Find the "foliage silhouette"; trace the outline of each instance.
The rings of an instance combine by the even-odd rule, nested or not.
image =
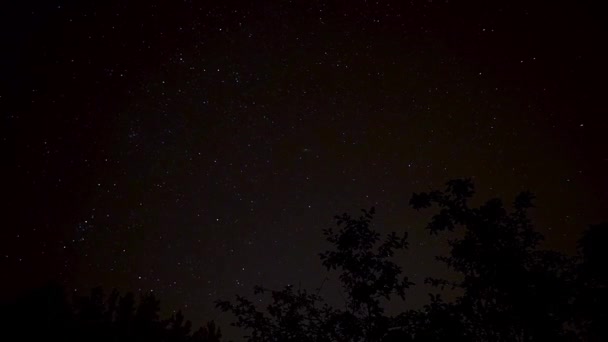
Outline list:
[[[223,310],[232,312],[238,319],[233,325],[252,331],[246,338],[251,341],[381,341],[386,332],[394,323],[394,319],[386,315],[381,304],[382,299],[390,300],[395,295],[405,299],[405,290],[412,284],[407,277],[403,277],[401,268],[390,260],[396,251],[407,249],[407,233],[400,237],[395,233],[391,233],[380,244],[380,235],[370,225],[376,210],[367,210],[357,219],[345,214],[335,217],[339,230],[327,229],[323,231],[326,238],[335,248],[320,254],[323,265],[329,270],[337,270],[341,272],[339,278],[347,300],[345,308],[335,308],[326,303],[322,297],[300,289],[296,290],[289,286],[282,290],[274,291],[256,287],[255,294],[270,292],[272,301],[265,311],[259,311],[253,302],[238,295],[235,303],[227,301],[218,301],[217,305]]]
[[[448,231],[459,237],[449,240],[449,254],[436,258],[453,270],[457,280],[427,278],[426,283],[442,289],[449,288],[456,291],[454,300],[445,302],[438,293],[431,293],[429,303],[419,310],[406,310],[395,316],[386,315],[381,300],[390,300],[396,296],[404,299],[408,288],[413,285],[392,260],[395,251],[407,249],[407,233],[400,237],[391,232],[380,244],[380,234],[372,228],[373,208],[356,219],[346,214],[335,217],[339,230],[327,229],[322,232],[333,248],[320,254],[321,263],[329,270],[338,271],[341,284],[346,296],[345,308],[332,307],[319,295],[320,288],[313,294],[301,289],[286,288],[274,291],[256,287],[255,294],[271,293],[271,303],[261,310],[249,299],[238,295],[235,301],[217,301],[218,308],[236,315],[234,325],[250,332],[245,337],[249,342],[284,341],[470,341],[541,341],[606,340],[607,269],[603,263],[607,260],[608,224],[592,225],[579,242],[579,255],[571,256],[538,248],[543,236],[535,230],[528,216],[534,197],[530,192],[521,192],[514,200],[509,210],[500,199],[491,199],[478,207],[471,207],[469,203],[474,194],[474,185],[470,179],[456,179],[448,181],[445,189],[413,194],[409,203],[413,209],[419,210],[437,206],[438,210],[426,227],[430,234],[438,235]]]
[[[269,303],[261,308],[254,301],[240,295],[233,301],[217,300],[217,307],[235,315],[233,325],[247,331],[246,340],[252,342],[330,342],[510,341],[608,341],[608,268],[604,265],[608,257],[608,222],[589,226],[578,242],[577,254],[571,256],[539,248],[544,237],[536,231],[527,213],[533,206],[534,195],[522,191],[509,206],[494,197],[477,207],[470,204],[475,189],[471,179],[456,179],[446,183],[445,189],[412,194],[409,204],[415,210],[438,208],[426,226],[429,234],[439,235],[452,232],[448,241],[448,253],[436,257],[453,271],[453,279],[426,278],[425,282],[435,288],[429,295],[429,302],[420,309],[409,309],[395,315],[387,314],[384,307],[387,301],[407,299],[407,291],[413,284],[394,260],[398,252],[408,249],[408,235],[393,232],[383,237],[373,228],[374,208],[364,210],[358,218],[345,214],[334,217],[338,228],[322,230],[332,248],[319,254],[321,263],[329,271],[336,272],[345,297],[344,306],[337,306],[324,299],[319,288],[313,291],[289,286],[276,290],[255,286],[253,295],[269,297]],[[107,297],[100,287],[92,289],[89,295],[75,295],[70,299],[59,285],[48,285],[1,306],[4,335],[19,340],[192,342],[220,342],[223,334],[213,321],[193,332],[191,324],[180,311],[164,320],[159,317],[160,302],[153,293],[142,294],[138,301],[133,293],[121,294],[114,289]],[[440,291],[453,291],[450,302],[443,300]]]
[[[4,334],[18,340],[104,341],[201,342],[221,342],[221,332],[212,321],[193,334],[189,333],[192,325],[190,321],[184,321],[184,317],[180,312],[165,320],[159,319],[160,303],[152,293],[142,295],[137,305],[133,292],[122,296],[115,290],[106,298],[101,288],[93,288],[88,296],[75,295],[70,302],[62,287],[55,285],[49,285],[33,291],[11,302],[2,304]]]
[[[590,341],[608,341],[608,314],[607,310],[608,306],[608,269],[606,262],[608,255],[608,222],[595,225],[591,225],[584,233],[578,244],[579,256],[582,261],[577,266],[577,272],[578,274],[576,286],[577,295],[574,305],[574,311],[576,314],[575,326],[581,331],[585,332],[586,339]]]
[[[493,341],[563,340],[571,338],[570,333],[564,327],[571,309],[569,300],[573,295],[573,280],[572,265],[574,260],[558,253],[538,249],[542,236],[534,230],[526,211],[532,207],[533,196],[528,192],[523,192],[515,198],[512,211],[508,212],[500,199],[491,199],[477,208],[471,208],[468,202],[474,192],[473,183],[467,179],[449,181],[446,190],[412,195],[410,203],[413,208],[420,209],[435,205],[439,207],[439,213],[433,216],[427,228],[433,235],[448,230],[463,229],[462,237],[449,241],[450,255],[437,258],[462,276],[462,281],[452,284],[464,291],[450,307],[461,321],[461,326],[465,327],[464,335],[473,340]],[[445,284],[444,280],[428,279],[431,284]]]

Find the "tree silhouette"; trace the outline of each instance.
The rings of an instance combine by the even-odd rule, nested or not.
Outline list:
[[[327,229],[322,232],[333,248],[320,254],[322,265],[340,273],[339,279],[346,296],[345,308],[336,308],[326,303],[317,290],[314,294],[291,287],[276,291],[256,287],[254,294],[271,293],[271,303],[261,310],[249,299],[238,295],[235,301],[217,301],[218,307],[235,315],[234,325],[250,332],[245,337],[249,342],[268,341],[454,341],[539,341],[608,340],[605,327],[608,322],[605,309],[608,302],[607,272],[604,263],[607,258],[608,224],[592,225],[579,242],[579,256],[571,256],[538,248],[543,236],[537,232],[528,216],[534,197],[529,191],[520,193],[509,208],[499,199],[490,199],[477,208],[468,204],[475,193],[471,179],[458,179],[447,182],[446,189],[413,194],[408,204],[417,211],[435,206],[439,208],[426,227],[431,235],[449,231],[458,237],[449,240],[449,254],[436,257],[451,269],[458,280],[427,278],[425,282],[436,287],[457,290],[455,300],[445,302],[438,293],[431,293],[429,303],[419,310],[407,310],[393,317],[385,314],[381,301],[405,296],[406,289],[413,284],[403,277],[401,268],[391,260],[395,251],[407,249],[407,233],[400,237],[391,232],[380,244],[380,235],[371,226],[374,210],[365,211],[357,220],[346,214],[335,217],[339,230]]]
[[[575,323],[578,329],[584,333],[584,339],[591,341],[604,341],[608,340],[608,313],[606,309],[608,306],[608,268],[605,260],[608,260],[608,222],[595,225],[591,225],[584,233],[578,244],[579,255],[582,261],[578,266],[577,289],[577,295],[574,312],[577,314]]]
[[[235,303],[227,301],[218,301],[218,305],[222,310],[232,312],[237,318],[233,325],[252,331],[246,337],[250,342],[267,341],[381,341],[389,328],[394,324],[394,318],[385,315],[380,299],[390,300],[394,295],[404,298],[406,289],[412,284],[407,277],[401,277],[402,269],[390,259],[396,250],[403,250],[407,248],[407,234],[401,237],[394,233],[389,234],[380,244],[380,234],[370,227],[375,211],[373,207],[369,211],[365,210],[358,219],[345,214],[335,217],[339,230],[327,229],[323,231],[326,238],[335,248],[320,254],[323,265],[329,270],[341,271],[339,278],[347,300],[345,308],[335,308],[326,303],[317,293],[313,294],[301,289],[295,290],[290,285],[279,291],[271,291],[257,286],[255,290],[256,295],[270,291],[272,302],[264,311],[259,310],[253,302],[238,295]]]
[[[222,337],[221,329],[215,325],[214,321],[210,321],[204,326],[199,328],[192,336],[191,341],[194,342],[220,342]]]
[[[323,264],[328,269],[340,271],[340,280],[347,297],[347,311],[342,314],[350,315],[355,323],[352,338],[356,337],[366,341],[373,341],[380,340],[391,323],[389,318],[384,315],[384,310],[381,304],[381,299],[390,300],[394,294],[405,300],[405,290],[414,283],[409,282],[407,277],[401,277],[402,269],[390,259],[394,255],[394,251],[407,249],[407,232],[401,238],[394,232],[388,234],[383,242],[376,246],[380,240],[380,234],[371,228],[371,221],[376,210],[372,207],[369,211],[363,210],[363,215],[356,220],[346,214],[334,217],[340,229],[336,232],[331,229],[324,230],[324,234],[329,242],[333,245],[335,249],[319,254]]]
[[[48,336],[61,336],[70,341],[74,340],[75,334],[73,322],[74,320],[74,313],[62,287],[55,284],[48,284],[48,285],[30,290],[27,294],[11,301],[2,303],[1,310],[2,333],[6,340],[16,340],[31,341],[35,340],[48,339]]]
[[[127,293],[122,296],[115,290],[106,298],[101,288],[93,288],[89,295],[74,295],[70,303],[61,286],[51,285],[33,291],[10,303],[3,303],[2,310],[3,334],[13,340],[109,341],[194,342],[221,342],[221,332],[212,321],[192,335],[190,332],[192,324],[179,312],[164,321],[159,318],[160,302],[152,293],[143,294],[137,304],[133,293]]]
[[[336,272],[345,297],[344,306],[330,305],[321,295],[321,288],[310,291],[289,286],[276,290],[255,286],[254,295],[268,297],[269,303],[263,308],[244,296],[236,296],[234,301],[219,300],[215,303],[221,310],[230,312],[237,318],[232,324],[246,331],[246,340],[252,342],[347,342],[511,341],[607,341],[608,271],[604,261],[608,259],[608,222],[589,226],[578,242],[578,254],[573,256],[539,248],[543,236],[536,231],[528,215],[534,196],[528,192],[521,192],[509,206],[494,197],[479,206],[471,206],[470,201],[474,194],[473,182],[467,178],[447,181],[445,189],[413,194],[409,203],[414,210],[437,208],[426,227],[431,235],[453,232],[448,242],[448,254],[436,257],[453,271],[453,279],[426,278],[425,282],[441,290],[454,290],[453,300],[444,301],[437,290],[429,294],[429,302],[420,309],[409,309],[393,316],[385,312],[384,303],[396,298],[405,299],[407,290],[412,284],[395,261],[396,252],[408,249],[407,234],[390,233],[383,237],[373,228],[374,208],[365,211],[356,219],[345,213],[335,217],[337,228],[322,230],[331,247],[319,255],[321,263],[330,271]],[[180,311],[165,320],[160,318],[160,302],[153,293],[142,294],[138,301],[133,293],[121,294],[114,289],[107,298],[101,288],[95,288],[87,295],[75,295],[69,300],[61,286],[51,285],[34,290],[1,307],[4,335],[19,340],[192,342],[220,342],[222,337],[221,331],[212,321],[192,333],[192,325]]]
[[[439,207],[439,212],[433,216],[427,227],[431,234],[438,234],[444,231],[464,230],[461,237],[449,241],[450,255],[437,258],[462,276],[462,281],[452,284],[463,291],[463,295],[458,298],[452,308],[467,329],[466,335],[475,340],[494,341],[561,340],[570,338],[564,326],[571,311],[570,300],[572,296],[573,275],[571,271],[574,260],[556,252],[537,250],[542,237],[534,228],[526,212],[532,207],[533,194],[524,191],[515,198],[512,212],[507,211],[500,199],[491,199],[477,208],[471,208],[468,202],[474,192],[473,183],[467,179],[448,181],[446,190],[412,195],[410,205],[415,209],[423,209],[435,205]],[[443,279],[428,279],[429,283],[436,285],[447,284]]]

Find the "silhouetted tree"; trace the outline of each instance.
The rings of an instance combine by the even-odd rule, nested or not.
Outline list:
[[[412,284],[392,259],[396,251],[408,249],[407,234],[390,233],[383,238],[372,226],[375,209],[365,210],[358,219],[345,214],[335,217],[337,229],[324,229],[323,234],[332,247],[319,255],[321,262],[328,270],[337,272],[346,299],[343,307],[331,306],[320,294],[320,288],[312,292],[291,286],[276,290],[255,286],[254,295],[267,295],[271,301],[264,308],[240,295],[233,301],[218,300],[217,305],[221,310],[231,312],[236,318],[233,325],[247,331],[246,339],[251,342],[351,342],[504,341],[608,341],[608,269],[604,264],[608,257],[608,222],[590,226],[579,241],[577,256],[539,249],[543,237],[534,228],[528,216],[534,197],[529,191],[518,194],[510,207],[498,199],[491,199],[477,207],[469,205],[475,189],[470,179],[449,180],[445,189],[413,194],[409,203],[413,209],[439,208],[426,227],[430,234],[454,233],[448,244],[448,254],[436,257],[454,271],[455,280],[427,278],[426,283],[439,288],[456,290],[454,300],[444,301],[438,293],[430,293],[430,302],[418,310],[406,310],[395,316],[387,315],[382,304],[397,297],[405,299],[406,291]],[[188,342],[219,342],[223,334],[213,321],[191,333],[192,324],[179,312],[164,321],[159,318],[160,302],[152,293],[143,294],[137,302],[133,293],[120,294],[115,290],[106,298],[101,288],[95,288],[86,296],[74,295],[70,303],[61,287],[52,285],[33,291],[1,307],[4,334],[20,340]]]
[[[330,269],[340,271],[340,280],[347,297],[347,311],[341,314],[350,316],[349,321],[354,321],[352,334],[347,335],[353,340],[376,341],[380,340],[392,323],[390,318],[385,315],[380,299],[390,300],[392,296],[396,295],[405,300],[405,290],[414,283],[409,282],[407,276],[401,276],[402,272],[401,268],[391,260],[395,250],[407,250],[407,232],[401,238],[394,232],[387,235],[384,241],[380,243],[380,234],[371,228],[371,221],[376,210],[372,207],[370,211],[363,210],[363,215],[357,219],[345,214],[335,217],[339,229],[336,233],[331,229],[324,230],[324,235],[335,248],[320,254],[323,265]]]
[[[259,310],[253,302],[238,295],[235,302],[219,301],[218,305],[222,310],[232,312],[238,319],[232,324],[250,331],[246,337],[250,342],[267,341],[381,341],[386,332],[394,323],[394,319],[386,315],[380,301],[384,299],[389,300],[395,295],[404,298],[406,289],[412,284],[407,278],[402,276],[402,269],[390,259],[396,250],[403,250],[407,248],[407,235],[400,237],[395,233],[390,234],[380,243],[380,235],[370,226],[375,211],[373,207],[358,218],[353,218],[346,214],[335,217],[339,230],[327,229],[322,232],[334,248],[320,254],[323,265],[329,270],[337,270],[341,273],[339,278],[346,296],[347,303],[343,309],[334,308],[326,303],[317,293],[313,294],[301,289],[295,290],[290,285],[279,291],[271,291],[257,286],[255,290],[256,295],[270,291],[272,302],[263,310]]]
[[[74,295],[73,302],[75,317],[75,321],[79,324],[74,325],[77,336],[87,337],[90,341],[105,341],[109,339],[111,335],[111,320],[108,320],[105,300],[103,291],[101,287],[97,287],[92,289],[89,296],[82,296]]]
[[[608,222],[595,225],[591,225],[584,233],[578,244],[579,255],[582,261],[578,266],[577,291],[578,295],[575,302],[576,321],[575,325],[582,333],[585,340],[592,341],[608,341],[608,268],[606,264],[608,257]]]
[[[50,285],[33,291],[10,303],[5,303],[1,306],[4,340],[20,340],[27,341],[44,340],[77,341],[120,341],[131,342],[136,341],[157,342],[221,342],[221,332],[212,321],[191,335],[191,323],[179,312],[166,320],[159,320],[160,301],[151,293],[142,295],[137,306],[133,293],[128,293],[122,296],[115,289],[106,299],[101,288],[94,288],[89,295],[74,295],[71,304],[60,286]]]
[[[365,211],[357,220],[345,214],[336,217],[339,230],[325,229],[324,234],[333,247],[319,255],[324,266],[340,273],[339,278],[346,296],[345,308],[336,308],[326,303],[317,291],[313,294],[301,289],[295,290],[290,286],[276,292],[256,286],[254,294],[270,293],[272,302],[262,309],[245,297],[237,296],[235,301],[218,301],[217,306],[236,315],[235,325],[249,332],[247,341],[380,341],[385,342],[412,341],[537,341],[606,340],[606,316],[608,270],[603,263],[607,260],[608,224],[591,226],[579,243],[579,256],[571,257],[561,253],[539,249],[543,237],[534,228],[528,216],[534,197],[530,192],[521,192],[508,209],[499,199],[490,199],[477,208],[469,203],[474,194],[473,183],[468,178],[448,181],[444,190],[412,194],[410,205],[417,210],[438,206],[438,211],[426,226],[431,235],[449,231],[457,237],[449,240],[449,254],[436,257],[454,271],[455,280],[427,278],[425,282],[436,287],[456,290],[456,299],[446,303],[438,294],[432,293],[428,304],[418,310],[407,310],[394,317],[385,314],[381,302],[398,296],[404,299],[406,289],[412,285],[397,264],[391,261],[394,251],[407,249],[407,234],[400,238],[393,232],[380,244],[380,235],[370,227],[375,210]]]
[[[467,179],[448,181],[446,190],[412,195],[410,204],[415,210],[437,205],[440,212],[434,215],[427,227],[431,234],[462,229],[460,237],[449,241],[450,255],[437,258],[462,276],[463,281],[451,284],[464,292],[456,301],[453,307],[471,339],[481,341],[502,341],[563,340],[571,337],[565,329],[565,325],[570,319],[573,279],[572,266],[575,260],[562,254],[537,249],[542,236],[534,230],[526,211],[532,207],[533,194],[524,191],[515,198],[512,211],[508,212],[500,199],[491,199],[478,208],[469,207],[469,200],[474,194],[473,183]],[[431,284],[447,284],[443,279],[428,279]]]
[[[204,326],[199,328],[192,336],[191,341],[194,342],[220,342],[222,336],[221,329],[215,325],[215,321],[210,321]]]
[[[2,324],[2,340],[13,340],[32,341],[46,339],[50,336],[61,336],[70,341],[74,339],[74,313],[62,287],[55,284],[50,284],[29,291],[11,301],[2,303],[1,308],[2,316],[1,320]]]
[[[169,318],[166,323],[167,329],[167,333],[170,340],[175,342],[184,341],[188,341],[189,337],[190,337],[191,323],[190,321],[184,321],[184,317],[181,311],[179,311],[174,315]]]
[[[318,295],[310,294],[304,290],[294,291],[292,286],[288,286],[281,290],[270,290],[259,287],[254,288],[257,295],[269,292],[273,302],[267,306],[265,312],[259,310],[253,302],[241,296],[237,296],[235,303],[224,301],[218,301],[218,307],[225,311],[231,311],[238,319],[232,325],[252,331],[245,337],[250,341],[330,341],[328,334],[323,334],[334,312],[327,311],[328,307]]]

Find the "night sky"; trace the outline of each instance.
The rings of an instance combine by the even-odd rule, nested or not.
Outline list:
[[[1,142],[4,150],[1,255],[3,299],[55,279],[72,291],[87,292],[92,286],[157,293],[166,312],[181,308],[196,324],[213,318],[224,326],[231,318],[215,309],[213,301],[251,292],[253,284],[271,287],[301,283],[303,287],[318,287],[326,275],[316,254],[327,247],[320,230],[333,226],[333,215],[376,206],[379,232],[409,230],[411,249],[399,259],[414,282],[420,283],[428,274],[441,271],[431,259],[444,248],[423,229],[431,212],[418,213],[407,207],[411,193],[441,187],[450,178],[473,177],[481,200],[497,195],[509,201],[518,191],[528,189],[538,195],[533,215],[540,231],[547,236],[546,246],[572,252],[577,238],[586,225],[606,220],[608,209],[607,14],[583,0],[545,6],[497,0],[463,4],[456,1],[234,1],[167,1],[22,1],[3,7],[0,78]],[[414,291],[409,303],[415,306],[427,300],[423,292]]]

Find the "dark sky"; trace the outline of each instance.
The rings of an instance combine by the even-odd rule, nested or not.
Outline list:
[[[436,268],[429,260],[442,248],[422,229],[430,213],[415,213],[407,205],[411,193],[437,187],[453,177],[474,177],[480,199],[498,195],[508,200],[520,190],[529,189],[538,195],[534,216],[550,247],[572,250],[580,230],[607,217],[608,200],[607,23],[606,13],[582,0],[545,6],[507,1],[460,2],[456,1],[252,1],[227,4],[223,1],[27,1],[3,8],[0,98],[2,145],[9,162],[3,164],[4,197],[1,239],[4,298],[54,278],[81,292],[93,286],[157,292],[165,310],[181,308],[196,322],[215,318],[227,322],[213,307],[214,300],[240,293],[249,294],[253,284],[276,286],[288,283],[317,287],[325,276],[316,254],[326,247],[320,229],[333,226],[332,215],[377,206],[380,232],[409,230],[412,248],[402,259],[406,273],[419,282]],[[411,299],[414,304],[422,302],[417,294]]]

